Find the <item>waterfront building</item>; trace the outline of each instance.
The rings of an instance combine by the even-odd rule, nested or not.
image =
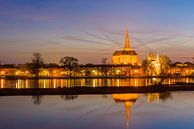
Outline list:
[[[160,59],[158,53],[156,56],[152,53],[150,53],[149,52],[147,61],[149,66],[148,67],[148,73],[149,71],[148,75],[160,75],[161,71],[161,64]]]

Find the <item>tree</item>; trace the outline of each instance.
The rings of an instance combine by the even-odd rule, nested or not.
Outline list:
[[[169,57],[165,55],[161,55],[160,58],[161,71],[161,75],[164,74],[166,74],[168,69],[169,69],[169,68],[171,61]]]
[[[73,70],[75,72],[79,67],[78,61],[80,61],[76,58],[67,56],[66,57],[62,57],[59,62],[62,66],[70,71],[69,76],[71,77]]]
[[[40,53],[35,53],[34,53],[32,58],[31,56],[32,62],[32,73],[35,74],[35,78],[38,78],[40,69],[43,65],[44,63],[42,56]]]
[[[148,71],[149,64],[147,59],[145,59],[142,61],[142,66],[144,71],[145,71],[146,74]]]

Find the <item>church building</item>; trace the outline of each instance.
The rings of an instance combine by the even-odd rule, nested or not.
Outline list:
[[[139,65],[140,63],[138,58],[138,54],[133,50],[131,49],[129,36],[128,31],[127,29],[126,34],[125,46],[123,50],[121,50],[115,51],[112,57],[112,64],[116,64],[118,65],[122,64],[127,65]]]

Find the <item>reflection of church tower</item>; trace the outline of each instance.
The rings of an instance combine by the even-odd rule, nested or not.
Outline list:
[[[138,98],[139,95],[137,94],[113,94],[112,96],[115,101],[118,102],[124,102],[125,106],[126,116],[126,125],[127,129],[129,128],[130,119],[131,109],[132,106]]]

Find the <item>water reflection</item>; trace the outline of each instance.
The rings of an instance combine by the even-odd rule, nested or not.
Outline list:
[[[39,80],[38,79],[34,79],[32,82],[32,83],[34,87],[32,88],[35,88],[34,93],[33,97],[32,95],[32,100],[33,100],[35,105],[37,105],[41,104],[41,99],[42,101],[43,96],[39,94]]]
[[[125,125],[127,129],[130,128],[130,122],[132,110],[133,104],[134,106],[137,100],[142,97],[141,95],[137,94],[112,94],[112,99],[114,100],[115,104],[122,103],[124,103],[125,111],[125,116],[122,117],[125,117]],[[148,103],[152,103],[162,101],[162,102],[166,102],[167,100],[172,99],[172,97],[171,92],[164,92],[160,93],[148,93],[142,96],[145,97],[146,95],[147,101]],[[61,99],[67,101],[71,101],[78,98],[79,95],[60,95]],[[34,95],[32,98],[33,100],[33,104],[38,105],[40,105],[43,99],[43,96],[38,95]],[[102,95],[102,98],[106,99],[110,99],[107,97],[110,95]],[[96,111],[96,107],[93,111],[93,108],[92,111],[88,111],[87,113],[88,115],[88,112],[94,112]],[[95,101],[94,99],[93,101]]]
[[[116,103],[119,102],[123,102],[125,106],[126,118],[126,128],[128,129],[129,127],[130,120],[131,110],[132,105],[134,104],[139,97],[139,95],[137,94],[113,94],[112,96]]]
[[[1,88],[4,88],[5,84],[5,80],[4,79],[0,79],[1,83]]]
[[[41,103],[41,99],[42,101],[43,96],[38,95],[34,95],[32,98],[34,104],[36,105],[40,105]]]
[[[115,79],[111,78],[108,79],[86,78],[84,79],[41,79],[37,80],[37,81],[39,88],[59,88],[76,86],[95,87],[105,86],[109,87],[114,86],[118,87],[121,86],[146,86],[158,84],[173,84],[177,82],[194,83],[194,78],[167,78],[163,79],[157,78],[119,78]],[[34,80],[30,79],[20,79],[16,80],[0,79],[0,88],[33,88],[37,85],[34,85]]]
[[[190,120],[191,123],[193,116],[193,92],[189,94],[174,93],[168,92],[160,93],[136,94],[123,94],[101,95],[78,95],[74,95],[52,96],[33,96],[33,104],[37,106],[33,106],[31,101],[26,96],[18,97],[2,97],[0,100],[1,105],[0,109],[0,113],[5,117],[1,117],[0,120],[4,122],[0,124],[0,128],[12,128],[13,125],[13,129],[22,127],[26,127],[27,129],[38,128],[50,128],[50,125],[52,128],[61,129],[65,128],[72,129],[83,129],[91,127],[94,129],[104,128],[109,129],[116,129],[120,128],[123,129],[130,128],[143,129],[141,128],[150,129],[155,129],[172,128],[171,126],[175,124],[179,124],[179,119],[184,121],[182,123],[187,122],[186,120]],[[172,122],[172,125],[166,124],[164,128],[163,124],[164,122],[168,123]],[[10,121],[14,121],[14,124],[10,124]],[[43,99],[44,99],[44,103],[41,103]],[[135,125],[134,121],[138,121]],[[191,114],[189,117],[185,116]],[[189,118],[185,120],[184,120],[185,118]]]
[[[72,100],[78,98],[78,95],[61,95],[61,99],[66,100]]]
[[[112,96],[116,103],[122,102],[122,104],[123,102],[125,107],[126,127],[127,129],[130,128],[130,121],[132,109],[132,107],[139,98],[139,94],[113,94]],[[147,102],[150,103],[152,103],[156,101],[159,102],[161,99],[164,102],[169,99],[173,99],[172,98],[171,92],[163,92],[161,93],[150,93],[146,94],[147,98]]]
[[[148,102],[150,103],[155,102],[159,102],[157,101],[162,100],[164,102],[169,99],[173,99],[172,98],[171,92],[163,92],[159,93],[148,93],[146,94]]]

